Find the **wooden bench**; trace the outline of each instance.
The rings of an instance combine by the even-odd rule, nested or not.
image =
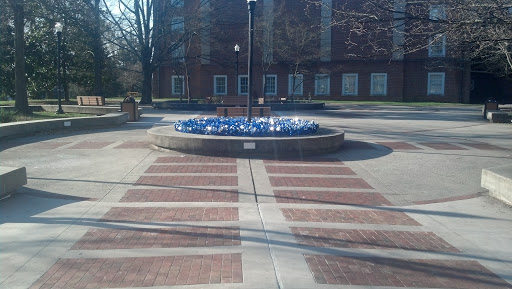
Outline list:
[[[105,104],[105,97],[101,96],[77,96],[77,99],[78,105],[91,106],[104,106]]]
[[[247,116],[247,107],[218,107],[217,110],[217,117],[238,117]],[[252,110],[252,116],[255,117],[270,117],[271,115],[271,108],[269,107],[253,107]]]
[[[222,105],[232,105],[229,107],[217,107],[217,117],[236,117],[247,116],[247,96],[224,96],[222,100]],[[270,107],[252,107],[252,116],[257,117],[269,117],[271,113]]]
[[[227,105],[243,106],[247,106],[247,96],[223,96],[222,100],[222,104]]]

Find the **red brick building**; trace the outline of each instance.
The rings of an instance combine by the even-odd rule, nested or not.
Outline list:
[[[327,5],[314,7],[305,14],[305,4],[298,0],[258,0],[256,6],[255,51],[253,97],[264,97],[268,100],[284,98],[302,98],[344,100],[421,101],[452,102],[469,102],[471,79],[470,71],[457,50],[451,47],[446,37],[441,35],[435,40],[426,40],[425,48],[412,53],[403,53],[399,47],[408,41],[406,24],[397,22],[399,29],[384,35],[384,40],[397,49],[387,54],[365,58],[355,57],[367,47],[362,43],[368,39],[361,36],[361,43],[347,43],[350,32],[339,26],[329,26],[333,16],[327,7],[353,1],[341,0],[322,0]],[[173,15],[168,16],[166,29],[160,29],[171,42],[179,40],[184,43],[170,53],[162,53],[156,56],[162,61],[154,74],[153,87],[153,98],[181,97],[186,99],[188,94],[193,98],[221,97],[225,95],[247,95],[247,45],[248,13],[246,0],[174,0]],[[405,0],[396,0],[398,9],[408,9]],[[308,35],[303,47],[299,47],[299,34]],[[240,46],[238,69],[236,63],[235,43]],[[431,6],[430,13],[438,13],[439,6]],[[302,48],[302,54],[295,51]],[[157,4],[154,9],[162,9]],[[286,30],[295,26],[296,30]]]

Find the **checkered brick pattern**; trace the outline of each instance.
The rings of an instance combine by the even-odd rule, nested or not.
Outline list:
[[[423,204],[429,204],[436,203],[449,202],[468,199],[479,197],[481,195],[478,193],[474,193],[476,194],[472,194],[459,196],[444,198],[428,200],[416,201],[412,203],[420,205]]]
[[[128,258],[98,258],[60,259],[37,281],[29,289],[57,288],[80,289],[142,287],[206,284],[235,283],[243,283],[243,278],[241,254],[216,254],[218,255],[172,256]]]
[[[291,230],[299,244],[310,246],[319,247],[353,248],[356,249],[397,249],[423,251],[448,252],[461,252],[432,232],[399,231],[369,230],[345,229],[314,228],[298,227],[292,227]]]
[[[348,210],[326,209],[305,209],[283,208],[281,210],[287,221],[296,222],[314,222],[337,223],[375,224],[395,225],[418,226],[422,226],[420,224],[403,212],[372,210]]]
[[[148,168],[145,173],[176,173],[189,174],[206,173],[229,174],[237,174],[237,169],[236,165],[185,165],[181,164],[179,165],[153,165]]]
[[[500,147],[485,143],[460,143],[463,145],[478,149],[483,150],[509,150],[506,148]]]
[[[356,175],[354,171],[347,167],[328,167],[306,166],[265,166],[267,173],[272,174],[307,174],[330,175]]]
[[[73,245],[72,250],[95,250],[118,249],[155,248],[199,247],[230,246],[237,246],[241,244],[239,227],[206,227],[195,226],[191,227],[182,227],[158,229],[154,228],[135,228],[123,230],[117,229],[90,229],[78,242]]]
[[[200,189],[131,189],[121,198],[120,202],[238,202],[238,190]]]
[[[343,188],[366,189],[373,189],[367,182],[360,178],[336,178],[314,177],[279,177],[269,176],[271,186],[276,187],[310,187],[333,188]]]
[[[351,192],[341,192],[319,191],[307,191],[285,190],[274,190],[274,193],[277,203],[295,203],[318,204],[352,205],[384,206],[391,206],[392,204],[379,193]]]
[[[236,158],[226,158],[214,157],[198,156],[200,157],[192,156],[187,156],[185,157],[160,157],[154,162],[157,163],[202,163],[200,164],[207,163],[231,163],[236,164]]]
[[[439,260],[405,259],[349,257],[322,255],[305,255],[306,261],[314,277],[316,283],[325,284],[402,287],[431,288],[457,288],[464,289],[475,288],[498,289],[511,289],[511,285],[475,261],[459,260]]]
[[[138,185],[143,185],[164,186],[168,187],[179,186],[238,186],[238,176],[210,176],[206,177],[202,176],[141,176],[136,183]]]
[[[55,149],[72,143],[70,142],[37,142],[39,143],[31,144],[31,148],[38,149]]]
[[[147,142],[143,141],[127,141],[113,148],[116,149],[133,149],[144,148],[148,148],[149,146]]]
[[[293,159],[271,160],[263,160],[264,165],[265,164],[308,164],[312,165],[321,164],[330,164],[343,165],[343,162],[336,158],[316,157],[311,157],[313,158],[297,159]]]
[[[239,219],[238,208],[210,208],[186,207],[176,208],[154,207],[113,207],[99,220],[103,222],[156,222],[169,222],[192,221],[236,221]]]
[[[467,150],[467,149],[453,144],[447,143],[420,143],[420,144],[431,148],[437,150]]]
[[[387,147],[394,150],[422,150],[422,148],[415,146],[405,142],[376,142],[379,144]]]
[[[74,145],[70,147],[67,148],[69,149],[101,149],[105,147],[114,143],[115,142],[81,142],[79,143]]]

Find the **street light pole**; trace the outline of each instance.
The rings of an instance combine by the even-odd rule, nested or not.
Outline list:
[[[252,117],[252,97],[253,75],[252,71],[253,67],[253,51],[254,29],[254,11],[256,0],[247,0],[249,13],[249,37],[248,60],[248,113],[247,120],[250,124]]]
[[[58,106],[58,110],[57,108],[56,114],[63,114],[64,112],[62,108],[61,97],[61,46],[62,34],[63,26],[60,22],[56,22],[55,27],[55,32],[57,35],[57,86]]]
[[[240,47],[237,43],[234,48],[235,49],[236,57],[236,83],[235,81],[236,94],[238,97],[238,87],[239,69],[239,53]]]

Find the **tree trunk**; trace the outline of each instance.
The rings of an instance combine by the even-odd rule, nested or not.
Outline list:
[[[102,77],[104,65],[103,56],[103,52],[101,39],[100,22],[100,0],[94,0],[94,25],[92,34],[93,36],[93,41],[94,67],[94,86],[93,84],[94,95],[99,96],[103,96],[103,84]]]
[[[22,1],[18,0],[19,1],[14,2],[13,8],[14,14],[15,36],[15,104],[15,108],[20,112],[26,113],[29,111],[28,106],[27,86],[27,82],[25,68],[25,52],[24,47],[25,43],[24,38],[24,5]]]
[[[152,73],[151,64],[149,63],[144,63],[143,66],[143,74],[142,93],[142,97],[140,103],[141,104],[151,104],[152,102]]]

